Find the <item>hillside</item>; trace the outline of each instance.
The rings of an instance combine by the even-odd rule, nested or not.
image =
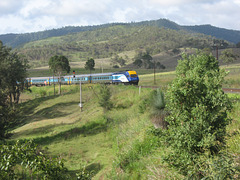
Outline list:
[[[148,51],[152,56],[160,53],[172,51],[174,56],[177,53],[181,53],[180,48],[183,49],[195,48],[200,49],[207,48],[211,48],[214,40],[210,36],[206,36],[202,34],[195,34],[186,33],[186,31],[179,31],[151,26],[132,26],[118,25],[115,26],[97,29],[97,30],[81,32],[67,35],[49,38],[25,44],[23,47],[14,50],[23,55],[29,60],[31,65],[38,66],[42,66],[47,65],[49,58],[54,55],[57,54],[65,55],[71,62],[85,62],[89,57],[93,57],[95,59],[101,59],[105,58],[104,62],[108,61],[108,67],[112,66],[111,58],[117,55],[121,55],[127,62],[127,64],[131,64],[136,53],[140,51]],[[224,45],[225,47],[229,45],[225,40]]]
[[[15,47],[19,47],[29,42],[40,40],[52,37],[60,36],[64,36],[65,35],[79,32],[97,30],[97,29],[109,27],[121,25],[126,26],[144,26],[159,27],[159,28],[163,27],[168,29],[179,30],[184,30],[193,33],[200,33],[228,41],[236,44],[236,43],[240,42],[240,31],[224,29],[224,28],[215,27],[210,25],[188,26],[183,26],[176,24],[176,23],[166,19],[160,19],[158,20],[144,21],[140,22],[122,23],[114,23],[92,26],[81,26],[79,27],[69,26],[57,29],[48,30],[39,32],[19,34],[6,34],[0,35],[0,40],[6,45],[15,48]]]

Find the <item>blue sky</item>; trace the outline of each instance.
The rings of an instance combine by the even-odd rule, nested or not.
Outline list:
[[[62,27],[71,25],[72,26],[76,26],[95,25],[116,22],[137,22],[147,20],[154,20],[162,18],[165,18],[175,22],[181,25],[194,25],[211,24],[211,25],[227,29],[240,30],[240,0],[0,0],[0,34],[13,33],[22,33],[33,32]]]

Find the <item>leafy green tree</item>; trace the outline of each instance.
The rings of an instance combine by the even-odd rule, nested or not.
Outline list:
[[[18,103],[21,92],[23,89],[25,84],[24,83],[27,76],[28,61],[15,53],[11,52],[11,48],[9,48],[5,46],[4,47],[1,41],[0,42],[0,89],[2,89],[7,93],[9,97],[9,101],[10,105],[13,105]]]
[[[93,58],[91,58],[87,60],[85,64],[85,68],[86,70],[90,70],[90,75],[91,73],[91,71],[96,69],[94,68],[95,66],[95,62]]]
[[[65,56],[61,55],[54,55],[56,56],[52,56],[49,61],[49,67],[51,71],[55,74],[58,74],[59,78],[59,94],[61,94],[61,75],[63,71],[66,71],[68,73],[70,72],[70,68],[69,61]]]
[[[152,57],[149,53],[145,53],[142,57],[143,64],[144,68],[151,69],[149,68],[153,68],[154,64],[151,62],[153,58]]]
[[[27,76],[27,60],[26,60],[15,53],[11,53],[11,48],[4,46],[0,40],[0,139],[2,139],[6,138],[10,129],[11,128],[15,126],[17,122],[15,117],[17,110],[16,104],[19,102],[19,99],[21,92],[24,88],[24,82]]]
[[[224,50],[223,50],[221,54],[220,59],[224,61],[222,62],[228,63],[226,64],[232,63],[236,60],[238,56],[234,54],[232,49],[226,49]]]
[[[198,54],[196,55],[183,55],[183,59],[179,61],[176,71],[177,77],[169,87],[166,98],[168,99],[167,106],[171,113],[165,120],[168,122],[169,142],[172,148],[172,154],[168,156],[168,162],[175,167],[179,168],[180,172],[189,177],[201,178],[204,175],[200,168],[204,163],[200,157],[205,154],[210,155],[218,154],[219,151],[225,147],[226,126],[232,121],[228,117],[227,113],[231,108],[231,104],[227,96],[222,89],[222,83],[226,74],[225,70],[219,68],[218,62],[212,55],[202,54]]]
[[[95,66],[95,62],[93,58],[91,58],[87,60],[85,64],[85,69],[90,71],[90,75],[91,73],[91,71],[96,69],[94,68]],[[91,81],[91,76],[90,79],[90,84],[92,80]]]
[[[132,63],[136,66],[141,67],[148,69],[153,68],[154,68],[154,63],[152,61],[153,59],[151,55],[147,52],[144,53],[140,51],[135,57],[134,59],[136,60]]]

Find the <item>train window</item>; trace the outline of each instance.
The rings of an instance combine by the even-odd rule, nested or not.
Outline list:
[[[133,77],[137,77],[137,75],[136,74],[132,74],[129,76]]]

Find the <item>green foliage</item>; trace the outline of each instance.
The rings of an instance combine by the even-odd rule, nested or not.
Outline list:
[[[114,68],[119,68],[119,65],[121,67],[125,65],[126,65],[126,60],[125,60],[121,57],[120,57],[117,55],[116,55],[112,58],[111,59],[112,63]]]
[[[224,61],[223,62],[227,63],[228,64],[234,62],[237,58],[238,56],[234,54],[232,49],[225,49],[227,50],[223,50],[221,53],[220,59]]]
[[[16,104],[18,104],[21,92],[25,89],[25,85],[24,82],[27,75],[27,69],[28,65],[26,60],[19,56],[15,53],[12,53],[10,48],[3,46],[2,42],[0,40],[0,139],[6,138],[9,130],[14,126],[16,122],[15,115],[17,111]]]
[[[165,108],[166,104],[164,96],[164,94],[160,89],[156,89],[158,90],[154,91],[154,95],[153,100],[151,106],[151,111],[150,116],[155,127],[160,128],[158,127],[167,128],[167,122],[165,121],[165,117],[170,114],[169,113]]]
[[[240,170],[238,165],[235,161],[234,163],[234,157],[235,159],[237,158],[230,154],[225,152],[221,152],[219,155],[211,158],[205,158],[201,157],[199,163],[199,167],[201,172],[202,172],[205,179],[239,179],[240,177]]]
[[[53,158],[49,158],[45,155],[44,155],[42,151],[38,149],[36,145],[30,141],[27,141],[21,144],[19,140],[15,144],[9,145],[0,145],[0,173],[1,178],[6,179],[20,179],[25,176],[33,178],[48,179],[65,179],[67,178],[66,174],[65,174],[67,170],[64,166],[62,159]],[[17,172],[16,169],[20,165],[22,173]],[[25,172],[28,170],[30,172]]]
[[[79,172],[77,174],[76,172],[77,179],[84,180],[91,180],[94,175],[94,171],[89,171],[86,169],[86,165],[81,164],[81,167]]]
[[[1,41],[0,42],[0,89],[2,89],[7,93],[9,97],[9,102],[11,106],[13,102],[14,103],[17,104],[19,100],[20,94],[24,87],[24,83],[25,79],[27,76],[28,61],[15,53],[11,52],[11,49],[5,46],[4,47]]]
[[[104,109],[104,113],[105,112],[111,109],[113,105],[113,104],[110,99],[111,97],[111,92],[109,86],[105,85],[101,85],[99,96],[99,105]]]
[[[16,117],[16,110],[15,110],[10,106],[8,104],[7,97],[7,93],[5,93],[0,87],[0,141],[8,137],[8,132],[12,129],[10,128],[14,127],[16,122],[17,122]]]
[[[94,71],[95,62],[93,58],[91,58],[87,60],[85,64],[85,68],[86,70],[90,70],[90,73],[93,69]]]
[[[57,93],[61,94],[61,79],[60,77],[63,71],[66,71],[68,74],[70,71],[70,67],[68,58],[64,57],[66,56],[60,55],[56,55],[51,57],[48,63],[49,65],[50,70],[55,74],[56,73],[60,76],[58,77],[59,81],[59,92]]]
[[[183,54],[183,59],[179,61],[176,71],[177,77],[169,87],[167,94],[168,101],[167,106],[171,113],[166,119],[169,124],[168,128],[169,136],[169,142],[172,148],[172,153],[168,158],[168,163],[180,169],[181,173],[189,176],[189,174],[196,177],[201,177],[201,173],[197,166],[201,154],[209,153],[209,155],[216,154],[225,146],[226,127],[231,121],[228,117],[227,113],[231,108],[231,104],[227,96],[223,91],[221,85],[226,74],[226,71],[220,69],[217,60],[212,56],[203,54],[202,54],[188,56]]]
[[[65,71],[69,73],[70,69],[69,61],[65,56],[61,55],[57,56],[59,55],[54,55],[56,56],[52,56],[49,61],[48,63],[49,65],[50,70],[54,73],[56,73],[61,74],[63,70],[64,71]]]
[[[143,113],[149,110],[151,105],[152,105],[153,101],[154,101],[154,97],[155,93],[153,90],[148,96],[142,98],[141,102],[139,104],[138,109],[140,113]]]
[[[133,142],[132,143],[131,147],[126,150],[125,151],[118,154],[118,157],[114,163],[115,167],[115,168],[119,167],[124,171],[127,173],[131,174],[131,178],[133,173],[138,177],[137,179],[144,175],[143,174],[141,170],[141,169],[145,169],[145,165],[140,162],[140,159],[147,156],[159,147],[159,139],[156,135],[155,137],[150,131],[148,132],[146,132],[146,134],[143,140],[136,140]]]

